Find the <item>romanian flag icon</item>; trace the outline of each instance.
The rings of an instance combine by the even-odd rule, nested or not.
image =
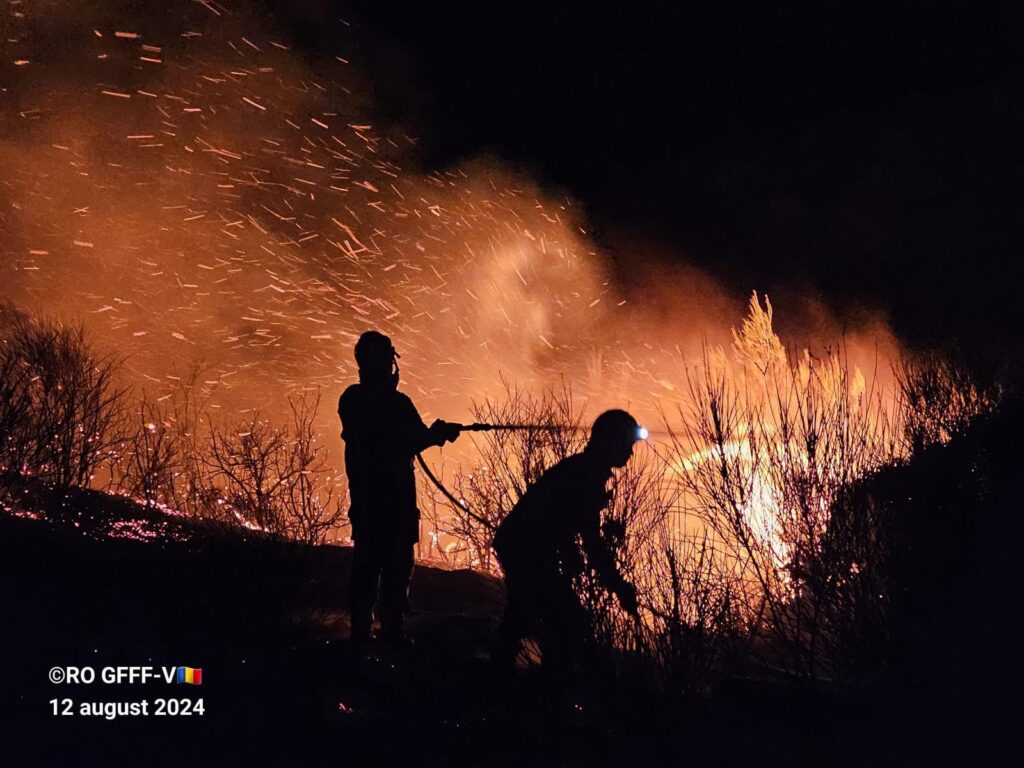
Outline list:
[[[198,685],[202,685],[202,669],[182,666],[177,667],[176,680],[177,683],[184,683]]]

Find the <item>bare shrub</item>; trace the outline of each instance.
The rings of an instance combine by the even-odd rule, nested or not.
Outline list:
[[[135,497],[148,505],[169,504],[173,499],[176,480],[181,470],[181,446],[177,430],[167,411],[162,405],[143,394],[133,408],[127,409],[131,416],[125,431],[126,437],[119,449],[114,472],[116,489]]]
[[[723,560],[714,549],[712,537],[705,531],[685,533],[675,536],[664,526],[645,554],[640,593],[646,597],[650,628],[646,651],[660,671],[666,687],[678,691],[706,692],[713,674],[728,667],[741,639],[748,637],[733,599],[733,581],[723,567]]]
[[[4,346],[0,350],[0,485],[9,489],[28,471],[34,462],[36,442],[25,417],[31,407],[31,378],[29,369],[10,351],[8,338],[5,334],[0,341]]]
[[[899,393],[904,437],[907,451],[913,453],[933,444],[948,442],[965,431],[979,416],[993,410],[998,404],[1001,392],[997,382],[981,384],[974,371],[961,361],[931,351],[906,355],[895,370]]]
[[[131,496],[147,505],[158,505],[175,514],[236,525],[238,520],[225,517],[220,491],[214,482],[214,473],[209,461],[209,413],[207,406],[211,393],[197,385],[203,370],[196,365],[185,376],[169,376],[176,383],[171,391],[155,399],[144,390],[133,405],[124,409],[121,442],[111,454],[110,469],[110,487],[117,492]]]
[[[222,493],[216,482],[215,468],[209,460],[212,423],[209,415],[208,404],[212,393],[199,386],[202,373],[201,367],[194,367],[185,375],[177,378],[177,384],[169,399],[165,414],[173,429],[173,438],[178,453],[175,471],[166,492],[170,505],[186,514],[209,521],[221,522],[233,526],[239,523],[232,515],[229,520],[224,516]]]
[[[126,391],[115,383],[120,361],[99,354],[88,339],[82,326],[66,326],[50,322],[36,321],[8,308],[2,313],[0,359],[4,403],[0,408],[0,419],[6,426],[2,463],[8,475],[15,475],[24,480],[33,479],[58,490],[88,486],[95,472],[121,439],[117,429],[124,404]]]
[[[452,530],[462,530],[464,523],[452,523],[452,504],[434,484],[423,475],[419,473],[418,478],[417,500],[421,512],[420,539],[416,546],[416,557],[420,560],[435,562],[446,568],[454,568],[471,563],[471,549],[467,542],[454,534]],[[442,470],[435,469],[436,475],[441,483],[447,485],[448,479]],[[466,515],[466,510],[462,508],[460,514]],[[488,560],[486,565],[493,565],[492,561]]]
[[[475,441],[480,457],[478,463],[469,471],[457,471],[453,484],[474,514],[461,507],[450,506],[453,516],[442,529],[467,544],[470,564],[483,570],[495,572],[498,566],[491,550],[492,533],[530,486],[551,466],[566,457],[581,450],[586,441],[586,433],[581,424],[582,412],[573,402],[571,389],[565,385],[534,395],[506,382],[504,398],[499,401],[489,400],[473,408],[475,421],[497,424],[530,425],[530,429],[486,432],[481,439]]]
[[[212,471],[212,483],[220,490],[219,507],[241,525],[309,544],[323,543],[330,529],[338,524],[342,514],[340,507],[334,500],[334,487],[326,482],[327,468],[326,448],[318,445],[314,425],[320,397],[291,398],[292,423],[284,427],[275,427],[256,413],[233,429],[227,430],[211,426],[208,464]]]
[[[679,489],[670,476],[668,462],[652,445],[640,446],[631,462],[616,475],[612,488],[612,499],[603,522],[603,534],[614,551],[620,571],[637,589],[640,612],[636,617],[626,614],[595,578],[586,573],[579,585],[599,653],[621,665],[632,677],[643,676],[648,682],[680,693],[705,689],[712,670],[721,665],[734,636],[729,585],[712,550],[708,537],[688,529],[686,516],[679,504]]]

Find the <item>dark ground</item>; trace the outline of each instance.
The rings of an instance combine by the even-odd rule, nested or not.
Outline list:
[[[477,574],[418,567],[413,587],[412,650],[352,649],[342,640],[349,550],[335,547],[308,548],[194,528],[190,542],[110,539],[111,519],[148,516],[132,503],[90,492],[70,500],[57,523],[0,515],[3,681],[0,690],[0,766],[298,765],[663,766],[686,765],[1004,765],[1016,745],[1020,655],[1010,626],[1019,612],[1018,570],[1023,484],[1016,450],[994,451],[993,446],[1013,446],[1024,420],[1008,414],[955,443],[872,479],[871,492],[898,505],[893,527],[899,583],[894,664],[888,672],[850,688],[820,689],[733,676],[719,680],[711,696],[687,699],[633,687],[628,681],[592,678],[557,692],[536,667],[520,668],[512,679],[496,679],[485,666],[488,638],[501,601],[499,585]],[[203,668],[203,685],[53,685],[47,671],[54,666],[185,665]],[[204,716],[104,719],[53,716],[49,700],[131,701],[164,696],[203,698]],[[182,534],[188,526],[150,516],[145,527]]]

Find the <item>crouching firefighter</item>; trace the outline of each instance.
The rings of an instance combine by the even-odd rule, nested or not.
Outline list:
[[[593,423],[589,441],[583,451],[552,466],[527,490],[497,530],[493,544],[505,575],[507,605],[491,660],[497,668],[509,668],[514,664],[523,636],[534,635],[540,641],[543,665],[561,676],[570,673],[589,642],[587,613],[579,600],[573,582],[585,569],[583,555],[604,586],[616,595],[624,609],[636,614],[636,589],[623,578],[616,565],[613,550],[601,531],[601,512],[611,499],[607,487],[614,468],[624,467],[632,453],[634,445],[643,433],[635,419],[623,410],[612,410],[602,413]]]
[[[408,590],[413,568],[414,547],[419,537],[419,515],[412,461],[421,450],[456,440],[460,427],[437,419],[428,429],[409,397],[398,391],[399,371],[396,351],[388,337],[374,330],[362,334],[354,348],[360,382],[350,385],[339,398],[338,410],[345,447],[345,465],[350,497],[349,515],[354,543],[350,588],[351,639],[358,642],[370,639],[374,605],[380,595],[379,613],[382,640],[400,642],[404,640],[403,618],[408,605]]]

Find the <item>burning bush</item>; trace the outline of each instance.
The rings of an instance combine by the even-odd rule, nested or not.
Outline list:
[[[772,329],[772,307],[753,296],[748,317],[733,335],[732,358],[723,349],[706,347],[701,361],[687,369],[688,389],[672,415],[666,415],[667,451],[650,442],[616,477],[605,533],[614,539],[620,567],[639,588],[642,622],[629,619],[596,581],[585,576],[578,585],[601,646],[622,662],[639,657],[653,663],[656,675],[678,687],[702,687],[708,673],[734,659],[802,678],[833,679],[855,677],[884,663],[891,608],[886,527],[869,495],[857,491],[863,480],[881,468],[906,460],[915,444],[951,438],[994,402],[993,393],[940,359],[905,364],[899,377],[901,401],[850,363],[843,346],[818,353],[787,351]],[[583,415],[567,388],[532,395],[508,384],[502,402],[487,401],[473,412],[480,421],[537,425],[534,430],[486,433],[477,465],[456,475],[458,491],[473,513],[457,505],[447,523],[434,519],[435,528],[460,538],[477,568],[497,569],[488,549],[492,531],[545,469],[584,445]]]
[[[821,356],[787,354],[771,330],[770,304],[763,310],[755,297],[751,303],[751,318],[735,336],[735,364],[720,350],[706,350],[702,363],[689,373],[690,403],[677,409],[684,427],[672,432],[673,468],[681,484],[686,505],[707,528],[724,560],[737,610],[748,627],[752,641],[764,650],[763,661],[793,674],[812,677],[834,677],[851,658],[849,633],[853,627],[877,626],[884,609],[885,593],[878,593],[875,573],[881,559],[875,528],[866,510],[845,509],[842,516],[833,513],[845,490],[865,475],[899,458],[890,407],[879,390],[868,388],[860,371],[851,368],[840,351],[828,350]],[[772,340],[758,339],[757,334],[771,334]]]

